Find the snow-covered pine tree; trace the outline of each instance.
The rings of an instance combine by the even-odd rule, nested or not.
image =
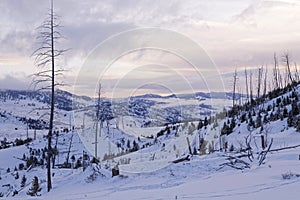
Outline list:
[[[19,179],[19,175],[18,172],[16,172],[15,177],[16,180]]]
[[[27,180],[28,179],[24,176],[26,175],[23,175],[21,180],[21,184],[20,185],[22,189],[25,185]]]
[[[39,181],[37,176],[35,176],[32,182],[32,186],[31,187],[27,193],[27,195],[34,196],[40,196],[40,194],[38,194],[41,190],[41,189],[39,185]]]

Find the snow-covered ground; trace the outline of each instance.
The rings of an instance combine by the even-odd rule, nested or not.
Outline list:
[[[190,136],[183,131],[181,136],[170,139],[169,144],[163,148],[159,145],[125,155],[121,158],[127,157],[131,158],[130,164],[119,165],[121,176],[111,178],[110,169],[106,168],[106,164],[116,164],[117,158],[112,162],[102,162],[101,168],[94,166],[90,166],[83,173],[82,168],[76,169],[53,169],[53,189],[50,193],[46,193],[46,169],[38,167],[28,171],[19,171],[20,178],[25,173],[29,182],[36,174],[40,178],[42,190],[39,198],[46,199],[140,199],[256,199],[298,199],[300,182],[300,162],[299,158],[300,147],[276,152],[270,152],[264,164],[258,167],[258,155],[254,154],[254,161],[249,169],[237,170],[227,166],[222,167],[223,163],[227,162],[226,156],[235,154],[228,152],[217,152],[202,156],[193,156],[190,161],[175,164],[170,161],[177,159],[171,148],[176,144],[176,148],[181,150],[183,154],[188,152],[185,140],[187,136],[192,139],[195,134]],[[20,189],[19,182],[15,180],[12,172],[6,173],[6,167],[14,168],[20,162],[19,158],[31,147],[42,148],[45,144],[45,139],[41,138],[28,146],[11,147],[0,151],[1,169],[1,186],[12,182],[14,187]],[[272,149],[299,144],[300,134],[291,129],[281,132],[276,132],[285,122],[278,121],[271,124],[274,128],[269,134],[269,138],[274,138]],[[71,132],[60,136],[61,150],[66,149],[71,136],[73,134],[72,152],[77,158],[85,147],[76,133]],[[245,132],[232,134],[228,138],[228,142],[236,145],[240,144],[249,133]],[[25,195],[29,187],[30,183],[13,198],[18,199],[32,199]],[[152,161],[148,159],[155,153],[157,158]],[[6,192],[8,187],[2,187],[0,191]],[[96,173],[94,181],[88,178]],[[65,156],[65,152],[59,158],[63,160]],[[288,179],[282,176],[291,174]]]
[[[92,183],[87,183],[83,180],[87,174],[81,174],[80,176],[70,175],[66,178],[65,184],[55,183],[61,186],[53,192],[43,195],[43,199],[141,199],[236,199],[270,199],[274,200],[287,199],[299,199],[300,177],[291,177],[291,179],[284,180],[282,175],[288,173],[299,173],[300,163],[298,159],[299,149],[297,150],[290,150],[270,155],[268,159],[268,164],[260,167],[254,167],[250,169],[242,171],[238,171],[233,169],[224,169],[218,170],[218,165],[225,161],[216,155],[212,155],[202,158],[196,158],[189,162],[176,164],[172,164],[160,170],[154,172],[137,174],[121,172],[123,176],[111,178],[98,177],[96,181]]]
[[[268,152],[264,161],[260,166],[259,160],[262,152],[261,143],[261,136],[262,132],[260,128],[250,130],[245,121],[238,124],[230,135],[220,138],[220,127],[227,119],[218,121],[219,126],[213,128],[213,124],[199,130],[196,128],[198,121],[176,123],[172,125],[143,127],[133,116],[118,116],[107,124],[104,123],[98,134],[98,154],[100,165],[90,164],[84,171],[82,167],[75,169],[76,161],[82,159],[84,151],[91,159],[95,152],[95,124],[92,112],[88,107],[72,111],[58,110],[56,129],[60,131],[57,143],[59,152],[56,161],[57,167],[65,162],[68,156],[68,149],[70,148],[69,161],[73,167],[69,169],[55,167],[52,171],[53,188],[50,193],[46,193],[46,169],[44,165],[31,168],[19,169],[20,163],[27,164],[22,158],[24,153],[26,157],[32,154],[32,150],[44,149],[47,141],[45,137],[47,130],[38,130],[36,139],[27,145],[15,146],[0,150],[0,193],[4,198],[23,199],[143,199],[268,199],[274,200],[283,198],[295,200],[299,199],[300,175],[300,147],[279,151]],[[18,120],[16,116],[28,116],[29,104],[38,108],[46,105],[30,100],[21,100],[17,103],[8,100],[0,105],[1,113],[6,113],[6,117],[2,117],[0,121],[0,141],[5,137],[12,142],[16,138],[26,139],[27,126]],[[287,126],[287,118],[270,122],[264,125],[263,133],[267,138],[268,145],[273,141],[271,149],[281,148],[300,144],[300,134],[295,129]],[[253,156],[250,161],[247,157],[240,158],[250,166],[242,169],[236,169],[224,164],[229,162],[230,156],[234,157],[241,154],[238,150],[246,147],[246,138],[250,140]],[[171,162],[189,155],[188,141],[193,151],[199,144],[200,137],[207,140],[206,155],[190,155],[190,161],[175,163]],[[41,189],[41,197],[30,197],[26,194],[31,186],[31,182],[34,176],[38,176]],[[226,151],[216,151],[208,154],[208,146],[215,150],[219,150],[220,142],[229,144]],[[111,169],[117,165],[120,170],[120,176],[111,177]],[[157,108],[176,103],[175,101],[165,100],[164,104],[157,104]],[[24,174],[28,178],[24,189],[20,185],[21,179]],[[134,141],[139,145],[139,151],[130,151]],[[62,128],[68,128],[74,126],[74,131],[62,132]],[[33,119],[40,117],[41,113],[30,114]],[[29,137],[33,137],[33,130],[29,130]],[[77,124],[69,120],[73,117],[76,119]],[[187,106],[195,100],[186,101]],[[40,160],[43,155],[35,153]],[[12,196],[14,190],[19,191],[16,195]],[[233,146],[233,151],[229,151],[229,146]],[[103,158],[108,155],[112,156],[108,159]],[[271,105],[271,100],[265,106]],[[70,160],[73,155],[76,160]],[[21,106],[20,112],[16,107]],[[56,143],[55,136],[52,144]],[[18,171],[19,178],[15,178]],[[217,109],[222,110],[223,105]],[[14,171],[15,166],[18,170]]]

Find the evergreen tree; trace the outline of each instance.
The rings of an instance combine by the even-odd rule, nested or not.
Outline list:
[[[292,127],[293,125],[293,117],[291,113],[290,113],[288,117],[287,122],[288,127]]]
[[[299,133],[300,131],[300,115],[297,120],[297,124],[296,129]]]
[[[284,119],[285,118],[288,117],[288,111],[286,107],[284,107],[283,114]]]
[[[131,147],[130,140],[127,140],[127,145],[128,151]]]
[[[247,119],[246,113],[243,113],[240,118],[241,123],[245,122]]]
[[[295,102],[294,100],[292,104],[292,109],[291,109],[293,117],[294,116],[295,116],[299,114],[299,110],[297,104],[296,100]]]
[[[232,143],[229,149],[230,152],[233,152],[235,149],[233,144]]]
[[[196,147],[194,145],[193,151],[193,155],[197,155],[198,154],[197,151]]]
[[[256,128],[258,128],[262,126],[261,116],[259,113],[256,120]]]
[[[198,130],[202,128],[203,127],[203,123],[201,119],[198,124],[198,128],[197,126]]]
[[[39,181],[37,176],[35,176],[32,182],[32,186],[31,187],[27,193],[27,195],[34,196],[41,196],[37,193],[41,191],[41,189],[39,185]]]
[[[209,123],[207,117],[205,117],[204,122],[204,126],[206,127]]]
[[[19,175],[18,172],[16,172],[15,179],[19,179]]]
[[[132,151],[138,151],[139,150],[139,146],[137,142],[134,140],[133,143],[133,147]]]
[[[25,185],[27,180],[27,178],[25,176],[24,174],[21,180],[21,185],[20,185],[22,189]]]
[[[234,129],[236,125],[234,117],[233,117],[230,124],[230,133],[231,133],[233,129]]]

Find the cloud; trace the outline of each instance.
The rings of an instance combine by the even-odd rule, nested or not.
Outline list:
[[[31,52],[33,52],[34,41],[34,37],[32,32],[31,32],[13,30],[6,35],[0,41],[1,45],[0,49],[0,53],[3,55],[15,55],[30,56]]]
[[[2,77],[2,79],[0,76],[0,89],[13,89],[24,90],[28,90],[30,85],[30,78],[23,73],[19,73],[21,74],[11,74],[13,75],[7,74]]]
[[[64,28],[63,33],[66,35],[67,41],[63,44],[71,49],[71,53],[75,55],[79,54],[82,56],[87,56],[88,53],[93,50],[94,47],[112,35],[122,32],[122,31],[134,28],[134,26],[130,24],[122,23],[115,23],[109,24],[101,22],[89,22],[82,24],[66,24]]]
[[[62,62],[64,68],[71,69],[75,73],[66,75],[73,80],[88,55],[97,45],[113,35],[133,28],[144,27],[158,27],[164,29],[169,29],[183,34],[200,44],[215,62],[221,71],[226,72],[232,70],[236,67],[245,66],[253,67],[272,62],[273,51],[279,53],[287,50],[292,53],[293,62],[299,62],[300,54],[300,7],[298,1],[292,0],[267,1],[261,0],[230,0],[226,1],[218,0],[205,1],[191,0],[186,1],[182,0],[166,1],[153,0],[145,1],[133,0],[123,1],[115,0],[93,1],[61,0],[54,2],[55,10],[60,17],[63,27],[60,32],[67,37],[56,47],[63,48],[71,48]],[[13,71],[22,71],[26,74],[30,72],[29,68],[35,68],[27,63],[25,68],[21,61],[28,57],[36,47],[35,38],[37,34],[36,27],[41,24],[49,9],[50,1],[28,0],[1,0],[0,5],[0,23],[1,27],[0,40],[1,66],[13,64],[14,69],[10,69],[8,75]],[[153,55],[147,56],[142,50],[132,56],[122,60],[119,64],[126,67],[137,63],[143,65],[145,60],[149,64]],[[190,71],[185,69],[181,62],[163,54],[154,57],[157,59],[168,60],[167,63],[184,75],[189,76]],[[172,83],[176,84],[176,80],[166,76]],[[86,75],[86,81],[90,81],[90,75]],[[1,71],[3,77],[6,72]],[[116,77],[110,76],[112,80]],[[174,43],[179,42],[174,39]],[[127,41],[123,41],[125,46]]]

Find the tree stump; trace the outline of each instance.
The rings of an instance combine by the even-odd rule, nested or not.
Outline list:
[[[119,168],[117,164],[113,169],[112,167],[112,177],[120,175],[119,174]]]

